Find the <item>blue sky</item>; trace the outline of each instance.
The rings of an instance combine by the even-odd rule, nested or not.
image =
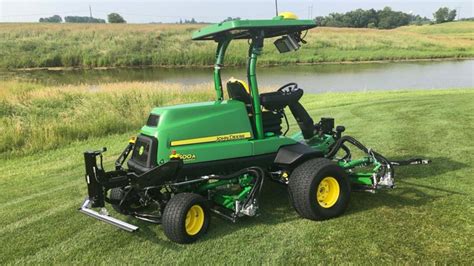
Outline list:
[[[57,14],[63,17],[69,15],[76,15],[89,16],[89,3],[92,7],[93,17],[106,18],[107,13],[117,12],[123,15],[128,22],[133,23],[164,22],[175,22],[181,19],[189,19],[193,17],[199,21],[217,22],[229,17],[256,18],[269,18],[275,15],[274,0],[243,0],[239,1],[231,0],[202,0],[173,0],[153,1],[149,0],[129,1],[95,0],[80,1],[76,0],[0,0],[0,22],[36,22],[39,18]],[[386,6],[390,6],[394,9],[406,12],[410,12],[431,18],[434,11],[442,5],[460,11],[461,17],[474,17],[473,1],[460,1],[452,0],[438,1],[416,0],[371,0],[358,1],[340,0],[279,0],[279,10],[296,12],[301,18],[307,18],[312,9],[313,16],[326,15],[332,12],[344,12],[359,8],[371,8],[380,9]]]

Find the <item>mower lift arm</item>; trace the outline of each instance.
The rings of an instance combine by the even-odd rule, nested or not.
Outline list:
[[[133,142],[131,140],[129,143],[122,153],[120,155],[115,162],[115,169],[118,170],[123,170],[123,168],[122,166],[125,161],[132,150],[133,150],[135,142],[134,143],[134,139]]]

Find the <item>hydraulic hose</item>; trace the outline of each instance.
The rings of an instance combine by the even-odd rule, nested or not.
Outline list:
[[[244,174],[250,174],[256,178],[255,183],[247,198],[243,204],[242,206],[246,206],[249,202],[255,198],[255,197],[260,195],[263,184],[265,173],[265,172],[262,168],[258,167],[248,167],[250,168],[245,168],[234,173],[224,176],[214,176],[210,179],[225,180],[227,180],[235,178]]]
[[[337,140],[337,141],[333,146],[330,151],[326,156],[328,158],[333,158],[337,153],[344,145],[345,142],[348,142],[352,144],[364,152],[370,155],[374,156],[374,157],[377,161],[381,162],[386,165],[390,172],[391,176],[394,176],[394,170],[390,161],[382,155],[368,148],[354,138],[349,136],[344,136]],[[345,148],[344,150],[347,152]]]

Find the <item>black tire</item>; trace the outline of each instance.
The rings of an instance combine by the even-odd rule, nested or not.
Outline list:
[[[192,243],[201,237],[208,229],[210,221],[210,214],[208,205],[206,199],[199,195],[191,193],[180,193],[171,198],[164,210],[162,217],[162,224],[165,235],[172,241],[183,244]],[[199,206],[203,212],[203,221],[202,225],[196,233],[192,234],[189,233],[186,228],[186,221],[188,213],[193,206]]]
[[[336,217],[344,213],[348,206],[350,199],[350,184],[347,175],[343,169],[330,160],[325,158],[315,158],[307,161],[296,167],[294,171],[290,175],[288,187],[290,196],[290,200],[297,213],[304,218],[315,220],[324,220]],[[318,202],[317,194],[317,190],[324,178],[326,185],[326,178],[332,178],[337,182],[339,192],[330,205],[323,208],[324,202]]]
[[[130,213],[139,212],[145,208],[141,205],[139,201],[139,196],[133,191],[127,195],[127,199],[125,200],[121,206],[118,204],[111,204],[114,210],[119,213],[126,215],[129,215]],[[110,190],[109,195],[109,199],[115,201],[119,202],[122,201],[123,197],[125,197],[126,191],[122,188],[114,188]]]
[[[123,189],[121,188],[113,188],[112,190],[111,188],[109,195],[109,199],[113,200],[114,201],[121,201],[123,197],[124,193]],[[123,213],[123,212],[119,205],[117,204],[111,204],[114,210],[119,213]]]

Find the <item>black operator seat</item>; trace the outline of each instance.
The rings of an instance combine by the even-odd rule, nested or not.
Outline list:
[[[255,126],[252,118],[253,114],[252,104],[252,100],[249,89],[246,83],[242,81],[232,78],[227,83],[227,91],[230,99],[240,101],[244,103],[248,112],[253,130],[255,131]],[[266,110],[262,110],[262,117],[263,127],[264,133],[272,133],[276,135],[282,135],[281,129],[282,130],[281,124],[282,120],[282,114],[277,112]]]
[[[246,84],[242,81],[235,79],[231,78],[227,83],[227,90],[228,94],[231,99],[240,101],[247,105],[251,105],[252,100],[250,94],[249,90]]]

